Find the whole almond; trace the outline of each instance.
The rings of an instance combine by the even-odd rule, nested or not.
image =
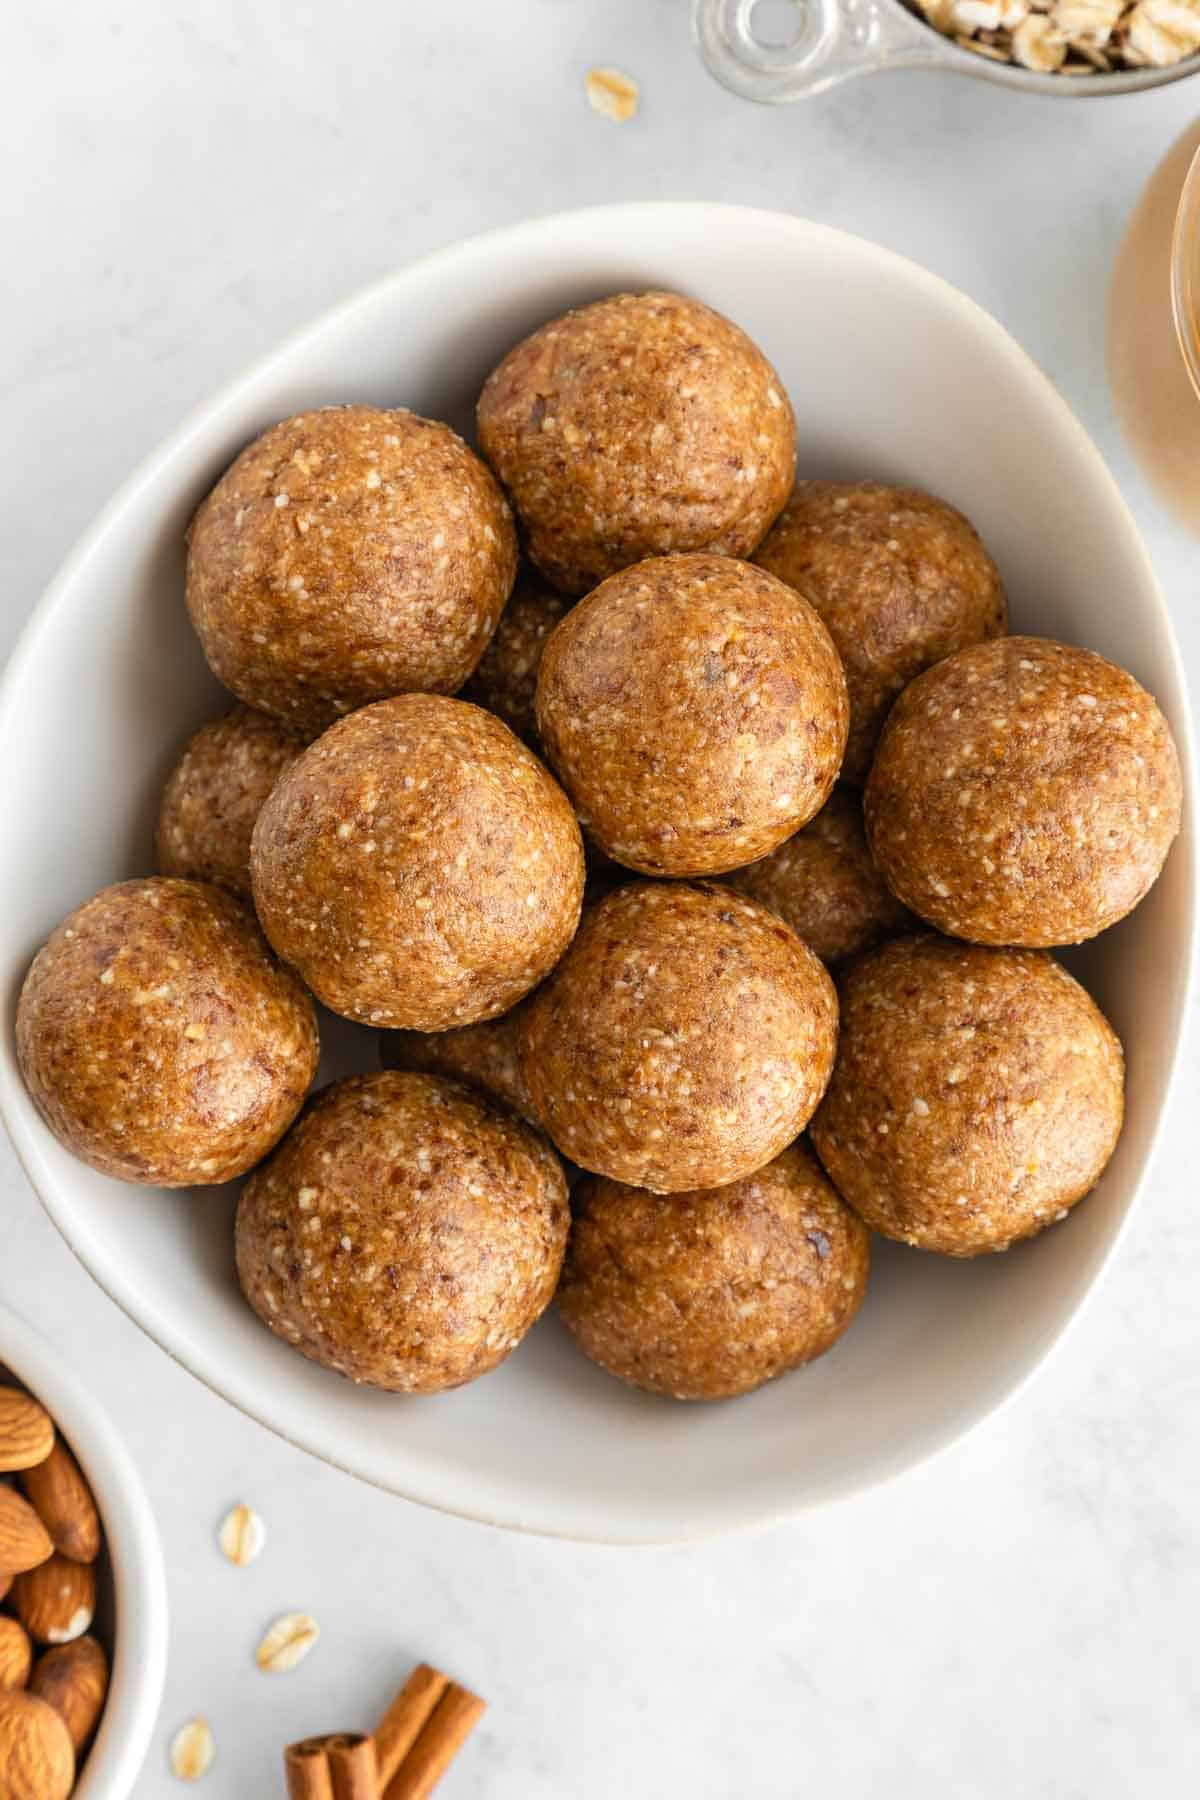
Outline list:
[[[15,1471],[24,1470],[40,1462],[49,1454],[54,1442],[54,1427],[49,1415],[41,1405],[29,1395],[14,1387],[0,1387],[0,1471]]]
[[[32,1663],[32,1646],[28,1635],[17,1620],[0,1616],[0,1693],[22,1689],[28,1684]],[[0,1767],[0,1792],[2,1792],[3,1771]]]
[[[53,1551],[52,1541],[34,1509],[12,1488],[0,1483],[0,1568],[12,1575],[18,1575],[46,1561]]]
[[[0,1693],[0,1794],[7,1800],[67,1800],[74,1782],[74,1754],[68,1730],[58,1713],[44,1701],[26,1692]]]
[[[59,1438],[42,1462],[23,1471],[21,1482],[24,1492],[45,1526],[56,1549],[76,1562],[92,1562],[98,1554],[101,1544],[100,1520],[91,1491],[74,1457]]]
[[[80,1753],[92,1735],[104,1706],[109,1680],[108,1660],[104,1650],[94,1637],[86,1635],[68,1644],[50,1649],[41,1656],[33,1670],[29,1691],[53,1706],[66,1723],[76,1754]]]
[[[92,1565],[78,1563],[55,1552],[46,1562],[18,1576],[13,1585],[12,1607],[32,1638],[42,1644],[67,1644],[89,1630],[94,1613],[96,1590],[95,1572]]]
[[[0,1571],[0,1601],[2,1603],[11,1587],[13,1576],[6,1571]]]

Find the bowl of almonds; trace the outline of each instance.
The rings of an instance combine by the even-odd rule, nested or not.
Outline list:
[[[939,68],[1033,91],[1076,97],[1133,92],[1178,79],[1200,69],[1200,7],[1195,0],[694,0],[694,33],[703,58],[715,78],[743,97],[776,104],[798,100],[858,75],[903,68]]]
[[[0,1307],[0,1793],[10,1800],[118,1800],[132,1791],[157,1714],[165,1672],[167,1629],[165,1577],[156,1526],[135,1468],[107,1418],[46,1342],[13,1314]]]

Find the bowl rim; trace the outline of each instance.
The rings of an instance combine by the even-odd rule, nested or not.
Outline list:
[[[105,1544],[113,1574],[117,1619],[111,1681],[99,1731],[81,1766],[77,1790],[81,1800],[123,1800],[132,1790],[145,1761],[160,1710],[166,1676],[169,1612],[165,1565],[156,1521],[136,1464],[106,1409],[64,1364],[61,1355],[19,1314],[0,1302],[0,1358],[48,1410],[76,1456],[94,1492],[105,1526]]]
[[[1133,512],[1099,450],[1055,383],[998,319],[953,284],[909,258],[853,232],[779,211],[720,202],[663,200],[604,204],[544,214],[452,241],[394,268],[294,329],[186,413],[181,423],[143,457],[77,540],[36,603],[0,676],[0,722],[24,680],[27,666],[76,577],[146,484],[182,454],[218,415],[309,340],[352,322],[357,312],[409,280],[499,248],[535,261],[540,243],[560,231],[596,220],[610,229],[635,219],[665,221],[682,214],[716,232],[732,218],[764,235],[830,245],[873,260],[878,267],[960,314],[1004,352],[1015,377],[1033,384],[1107,494],[1142,567],[1180,695],[1180,716],[1173,721],[1187,803],[1198,790],[1189,689],[1171,615]],[[6,1047],[0,1055],[0,1116],[31,1186],[61,1236],[101,1290],[156,1345],[213,1393],[288,1444],[378,1489],[449,1515],[532,1535],[575,1541],[626,1545],[695,1542],[778,1523],[832,1502],[826,1497],[800,1495],[786,1503],[754,1503],[717,1523],[691,1523],[676,1516],[669,1529],[568,1523],[551,1510],[523,1518],[479,1500],[449,1499],[431,1482],[411,1477],[403,1484],[355,1469],[328,1448],[276,1421],[249,1380],[239,1388],[204,1370],[182,1332],[148,1322],[132,1297],[77,1244],[53,1182],[39,1180],[37,1133],[44,1129],[30,1105]],[[877,1469],[852,1490],[861,1495],[941,1456],[1014,1400],[1043,1369],[1093,1299],[1126,1232],[1160,1150],[1164,1129],[1175,1101],[1200,937],[1196,891],[1200,876],[1200,845],[1185,826],[1172,854],[1187,857],[1187,937],[1180,992],[1180,1026],[1174,1038],[1157,1118],[1126,1210],[1108,1243],[1091,1284],[1041,1347],[1038,1356],[964,1426],[950,1427],[939,1443]]]
[[[1198,398],[1200,400],[1200,151],[1198,147],[1192,158],[1181,189],[1172,231],[1170,254],[1171,304],[1175,332],[1187,373]]]

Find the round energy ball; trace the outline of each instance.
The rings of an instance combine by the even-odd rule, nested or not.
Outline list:
[[[516,346],[486,381],[477,407],[480,446],[514,501],[533,563],[562,592],[581,596],[607,576],[648,556],[700,549],[742,557],[754,550],[783,505],[793,482],[796,426],[785,391],[773,368],[738,326],[696,301],[669,292],[613,295],[552,320]]]
[[[517,736],[537,749],[537,735],[534,700],[538,672],[546,639],[568,610],[571,603],[551,590],[538,577],[521,577],[477,668],[460,695],[499,716]]]
[[[844,662],[850,698],[850,727],[843,778],[860,782],[865,780],[882,726],[896,695],[922,670],[969,643],[1001,635],[1007,628],[1007,603],[998,572],[970,522],[948,503],[920,491],[868,482],[801,481],[754,560],[803,594],[821,615]]]
[[[834,1079],[811,1124],[811,1140],[838,1192],[875,1230],[911,1245],[960,1257],[1001,1250],[1058,1220],[1094,1186],[1113,1152],[1123,1120],[1123,1054],[1116,1035],[1086,991],[1045,952],[993,949],[951,942],[931,934],[888,942],[850,963],[840,982],[841,1030]]]
[[[305,748],[306,740],[265,714],[241,705],[203,726],[189,740],[163,789],[156,838],[156,860],[160,874],[212,882],[247,900],[251,898],[249,858],[252,832],[257,816],[277,779]]]
[[[189,881],[150,878],[107,887],[60,923],[31,965],[20,995],[16,1030],[18,1058],[26,1086],[52,1132],[72,1153],[103,1173],[129,1181],[171,1187],[223,1183],[246,1172],[273,1147],[297,1113],[318,1065],[318,1039],[313,1003],[293,975],[276,963],[249,910],[218,888]]]
[[[255,824],[251,860],[255,905],[269,940],[331,1010],[364,1023],[425,1031],[442,1030],[504,1013],[546,975],[570,942],[578,922],[584,879],[583,843],[569,801],[535,756],[495,717],[462,701],[414,693],[377,703],[338,723],[307,749],[278,782]]]
[[[848,714],[843,667],[816,612],[777,579],[735,558],[680,554],[649,560],[612,576],[573,609],[545,645],[535,705],[540,737],[589,834],[617,861],[644,873],[682,876],[721,873],[761,857],[806,823],[824,805],[836,778],[845,744]]]
[[[342,715],[379,698],[409,691],[455,692],[475,669],[511,589],[516,571],[516,539],[508,507],[490,472],[450,428],[403,410],[346,405],[302,413],[273,426],[244,450],[201,506],[188,533],[187,605],[212,671],[242,700],[312,737]]]
[[[767,856],[728,877],[730,884],[777,912],[828,966],[914,926],[912,915],[887,889],[870,854],[863,823],[861,801],[855,790],[840,784],[810,823]]]
[[[570,1215],[562,1165],[544,1140],[515,1117],[454,1081],[395,1070],[337,1081],[318,1095],[275,1155],[245,1185],[236,1216],[236,1259],[242,1291],[264,1324],[310,1359],[355,1381],[398,1392],[431,1393],[463,1385],[503,1362],[548,1305],[559,1277]]]
[[[537,1116],[560,1151],[585,1169],[658,1192],[675,1192],[730,1183],[768,1163],[802,1131],[830,1079],[837,1029],[837,1000],[824,966],[784,923],[758,903],[717,884],[632,883],[588,909],[574,943],[554,973],[523,1010],[518,1039],[521,1067]]]
[[[727,1186],[665,1196],[602,1178],[586,1177],[577,1190],[569,1246],[557,1300],[560,1315],[586,1354],[612,1374],[637,1387],[681,1400],[711,1400],[743,1394],[827,1351],[849,1326],[865,1294],[869,1269],[869,1231],[842,1202],[809,1152],[795,1143],[759,1171]]]
[[[438,1074],[459,1080],[507,1106],[533,1126],[538,1123],[519,1063],[517,1042],[521,1011],[520,1006],[496,1018],[442,1032],[388,1031],[380,1033],[380,1054],[383,1067]]]
[[[915,913],[948,934],[981,943],[1035,947],[1075,943],[1092,937],[1132,911],[1156,880],[1181,823],[1182,787],[1178,757],[1168,724],[1151,696],[1130,675],[1090,651],[1035,637],[1013,637],[968,648],[925,673],[904,692],[889,718],[865,795],[865,820],[873,854],[888,885]]]

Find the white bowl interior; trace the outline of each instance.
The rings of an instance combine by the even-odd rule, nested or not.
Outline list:
[[[1156,694],[1187,752],[1186,698],[1168,619],[1135,527],[1095,449],[1048,382],[994,321],[934,277],[870,244],[790,218],[718,206],[602,208],[483,237],[397,274],[294,338],[195,417],[132,478],[64,568],[13,659],[0,705],[0,798],[9,838],[0,949],[4,977],[0,1101],[19,1152],[52,1217],[97,1280],[157,1341],[212,1387],[293,1442],[388,1489],[453,1510],[522,1528],[612,1539],[667,1538],[720,1530],[847,1494],[915,1463],[951,1441],[1011,1394],[1049,1349],[1096,1279],[1132,1201],[1162,1113],[1182,1022],[1192,934],[1193,858],[1182,840],[1138,913],[1073,960],[1122,1036],[1128,1053],[1128,1123],[1103,1184],[1060,1228],[1009,1255],[962,1265],[880,1244],[868,1302],[851,1332],[829,1357],[736,1404],[681,1407],[630,1392],[584,1361],[549,1317],[501,1370],[470,1389],[435,1399],[400,1399],[358,1389],[304,1362],[262,1328],[239,1298],[233,1273],[229,1192],[170,1195],[115,1184],[77,1164],[44,1130],[21,1088],[11,1045],[14,1003],[28,959],[59,917],[104,883],[151,868],[151,828],[160,782],[181,739],[222,702],[189,629],[182,601],[183,533],[194,506],[241,445],[268,423],[303,406],[349,400],[401,403],[466,427],[483,376],[519,335],[565,306],[625,287],[673,286],[715,304],[747,329],[781,370],[799,417],[802,473],[904,480],[942,493],[970,514],[1002,567],[1016,627],[1092,646],[1130,669]],[[338,1023],[327,1067],[376,1066],[370,1036]]]
[[[97,1619],[111,1627],[113,1659],[109,1692],[100,1727],[83,1763],[73,1800],[126,1800],[144,1760],[161,1701],[167,1654],[167,1594],[161,1549],[151,1509],[133,1462],[109,1420],[80,1382],[63,1368],[60,1355],[18,1316],[0,1307],[0,1363],[7,1365],[51,1413],[84,1471],[97,1502],[105,1537],[106,1578],[98,1591]]]

